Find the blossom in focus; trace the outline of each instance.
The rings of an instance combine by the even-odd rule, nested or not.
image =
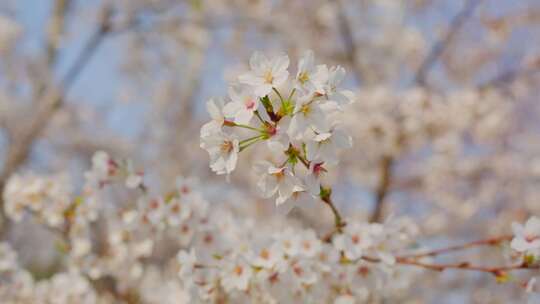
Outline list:
[[[306,93],[315,93],[322,94],[323,92],[322,86],[323,88],[324,83],[327,78],[325,74],[320,71],[324,71],[323,66],[315,66],[315,62],[314,55],[313,51],[308,50],[304,55],[299,61],[298,66],[298,70],[296,76],[296,81],[295,88],[302,90]]]
[[[317,133],[312,131],[307,133],[307,138],[309,138],[306,142],[306,156],[308,160],[322,162],[333,165],[338,163],[338,156],[337,154],[340,150],[352,147],[352,138],[346,134],[343,130],[337,129],[333,129],[328,131]]]
[[[295,105],[293,118],[292,117],[288,131],[289,136],[297,139],[302,137],[306,131],[312,128],[316,130],[324,130],[328,128],[324,110],[321,107],[319,102],[312,99],[312,97],[308,95],[298,99]]]
[[[278,87],[285,83],[288,77],[289,73],[287,69],[289,65],[289,59],[287,55],[282,55],[274,57],[270,59],[260,52],[255,52],[252,56],[249,63],[250,65],[250,71],[239,76],[239,81],[242,83],[253,87],[255,95],[259,97],[263,97],[269,94],[272,90],[272,88]]]
[[[225,121],[225,119],[223,111],[224,103],[223,99],[219,98],[215,98],[207,101],[206,108],[212,120],[204,125],[202,127],[200,133],[202,138],[208,136],[221,128]]]
[[[252,91],[248,87],[242,86],[232,86],[229,90],[229,95],[232,101],[226,104],[223,110],[226,116],[232,117],[235,123],[242,124],[248,124],[251,120],[253,116],[255,111],[259,109],[259,101],[257,96],[253,95]]]
[[[288,200],[293,194],[293,193],[303,191],[304,189],[299,179],[295,177],[287,167],[275,167],[272,163],[265,161],[256,164],[256,170],[260,177],[257,184],[264,197],[269,198],[278,192],[278,196],[276,200],[276,205],[282,204]]]
[[[239,150],[239,142],[236,136],[224,133],[225,132],[217,132],[202,138],[201,139],[201,148],[206,149],[210,156],[211,169],[218,174],[230,174],[235,169],[237,162]]]

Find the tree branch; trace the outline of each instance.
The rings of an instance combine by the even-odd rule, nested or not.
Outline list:
[[[494,246],[498,245],[503,242],[511,240],[513,236],[511,235],[506,235],[502,236],[496,237],[486,239],[473,241],[466,243],[438,249],[428,251],[419,253],[401,256],[401,258],[408,259],[413,259],[425,257],[434,256],[445,254],[456,251],[458,251],[480,246]]]
[[[385,156],[381,159],[380,166],[380,178],[375,194],[375,204],[374,209],[370,217],[370,222],[378,222],[382,219],[383,211],[385,200],[390,188],[393,172],[394,158],[390,156]]]
[[[454,39],[457,34],[461,29],[468,19],[472,16],[482,0],[467,0],[464,6],[458,14],[453,18],[445,35],[438,41],[434,44],[421,64],[415,74],[414,80],[415,84],[423,87],[427,87],[427,83],[426,78],[429,72],[437,61]],[[381,220],[386,197],[389,191],[392,182],[393,172],[393,168],[396,162],[394,158],[390,156],[384,156],[381,161],[380,166],[380,178],[376,189],[375,198],[375,207],[370,217],[370,221],[377,222]]]
[[[454,39],[457,34],[468,20],[474,13],[477,7],[481,4],[482,0],[467,0],[460,12],[453,18],[444,36],[434,44],[417,71],[415,75],[414,82],[422,86],[427,86],[427,82],[426,78],[431,69]]]
[[[352,68],[353,73],[355,77],[356,82],[359,83],[362,78],[360,66],[357,57],[357,51],[358,49],[353,36],[352,30],[347,17],[345,13],[344,7],[341,0],[336,0],[336,4],[338,8],[338,17],[339,27],[344,44],[347,59]]]
[[[506,273],[509,271],[525,269],[534,270],[540,269],[540,265],[530,265],[525,262],[513,265],[493,266],[481,266],[472,264],[469,262],[447,263],[442,264],[430,263],[418,261],[418,259],[426,257],[435,256],[455,251],[463,250],[479,246],[494,246],[507,241],[511,240],[513,236],[509,235],[505,235],[503,236],[490,238],[483,240],[479,240],[458,245],[433,250],[418,254],[398,256],[395,256],[396,264],[406,265],[419,267],[435,271],[442,271],[450,269],[456,269],[470,271],[489,273],[503,279],[506,278]],[[383,261],[379,258],[367,256],[364,256],[359,259],[373,263],[379,263]]]
[[[9,177],[27,160],[33,144],[46,127],[55,113],[63,106],[64,100],[64,95],[71,87],[80,74],[82,70],[88,63],[110,29],[110,18],[111,12],[109,7],[105,6],[102,11],[98,28],[94,33],[64,77],[61,80],[59,87],[53,87],[46,91],[42,97],[42,101],[38,105],[40,108],[27,127],[23,129],[17,139],[9,146],[4,164],[3,170],[0,173],[0,193],[1,195]],[[3,216],[3,200],[0,194],[0,219]]]

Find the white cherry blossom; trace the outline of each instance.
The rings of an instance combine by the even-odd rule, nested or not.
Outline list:
[[[323,94],[323,86],[326,79],[323,66],[315,66],[315,62],[314,55],[313,51],[307,50],[304,55],[299,61],[298,66],[298,70],[296,75],[296,79],[295,88],[299,89],[308,94],[315,93]]]
[[[201,148],[207,150],[210,156],[211,169],[218,174],[230,174],[235,168],[237,163],[238,155],[240,149],[238,140],[235,136],[222,132],[218,132],[201,138]]]
[[[202,126],[200,133],[202,137],[207,137],[221,129],[225,121],[224,109],[225,101],[221,98],[213,98],[208,100],[206,104],[206,108],[212,120]]]
[[[299,98],[296,103],[288,131],[289,136],[296,139],[301,138],[305,132],[311,129],[318,130],[327,130],[328,125],[325,114],[319,102],[311,97],[313,96],[306,95],[306,96]]]
[[[338,151],[352,147],[352,138],[340,129],[332,129],[318,133],[311,131],[306,132],[306,136],[308,139],[306,142],[306,156],[308,160],[322,162],[332,165],[337,164],[339,160],[337,156]]]
[[[241,83],[249,85],[253,87],[255,95],[261,97],[268,95],[272,90],[272,88],[279,87],[287,80],[289,73],[287,69],[289,65],[289,59],[287,55],[280,55],[270,59],[260,52],[255,52],[250,59],[250,66],[251,70],[238,78]]]
[[[235,123],[242,124],[249,124],[253,116],[255,111],[259,110],[259,102],[258,97],[253,94],[251,89],[245,86],[231,86],[229,89],[229,95],[232,101],[228,103],[224,106],[223,111],[227,117],[232,117]]]
[[[283,167],[277,167],[271,163],[266,161],[256,163],[256,170],[260,176],[257,184],[264,197],[268,198],[277,193],[276,206],[285,203],[295,192],[299,192],[305,190],[300,181],[300,180],[293,175],[290,169],[285,166]]]

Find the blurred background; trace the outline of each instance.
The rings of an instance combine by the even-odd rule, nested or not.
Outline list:
[[[355,146],[342,156],[342,161],[331,177],[336,203],[343,213],[358,213],[361,218],[380,221],[391,216],[411,216],[420,227],[426,243],[437,245],[508,233],[510,223],[540,212],[540,2],[536,0],[406,0],[118,0],[112,1],[50,0],[0,0],[0,191],[12,173],[30,171],[42,173],[67,172],[75,185],[80,185],[94,152],[101,149],[113,155],[133,159],[137,167],[145,170],[145,181],[157,194],[173,186],[176,176],[197,176],[217,201],[227,190],[242,194],[246,201],[236,202],[238,209],[256,206],[261,214],[274,211],[272,202],[261,200],[256,193],[249,159],[258,149],[248,150],[229,184],[209,171],[207,154],[199,148],[199,127],[209,118],[204,107],[207,98],[226,95],[228,83],[246,68],[251,52],[258,50],[270,55],[286,52],[294,63],[309,48],[315,52],[317,63],[344,66],[348,72],[345,87],[357,93],[355,103],[345,116]],[[491,278],[447,272],[435,281],[428,278],[410,296],[436,303],[502,303],[514,294],[510,286],[494,291]],[[295,210],[286,215],[310,226],[324,213],[327,225],[332,219],[324,208],[311,207]],[[2,235],[13,240],[31,260],[25,227],[13,227]],[[434,288],[448,293],[445,301],[428,292]]]

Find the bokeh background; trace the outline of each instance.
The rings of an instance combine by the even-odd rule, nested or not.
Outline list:
[[[146,173],[145,182],[156,192],[168,190],[178,175],[199,177],[213,201],[223,200],[227,193],[240,193],[245,200],[235,202],[237,208],[256,208],[261,215],[277,212],[270,201],[261,200],[255,191],[250,160],[257,149],[249,150],[229,182],[209,171],[207,154],[199,148],[199,128],[208,118],[204,106],[207,98],[226,95],[228,83],[247,67],[248,57],[256,50],[270,54],[288,53],[293,63],[308,49],[313,49],[318,63],[343,65],[348,73],[345,86],[357,93],[355,105],[346,113],[346,123],[354,139],[354,148],[342,155],[342,161],[331,177],[337,206],[345,213],[358,213],[362,218],[382,220],[391,216],[411,216],[420,227],[426,244],[440,245],[509,232],[510,223],[540,212],[540,84],[540,2],[536,0],[409,0],[106,0],[0,0],[0,191],[12,173],[30,171],[45,173],[67,172],[74,184],[79,186],[96,150],[131,159]],[[410,293],[411,303],[504,303],[515,298],[515,288],[494,286],[492,278],[447,272],[426,278]],[[12,241],[26,263],[37,269],[47,269],[49,244],[43,244],[40,229],[30,222],[3,228],[3,237]],[[331,225],[331,217],[323,207],[296,208],[286,215],[308,226]],[[487,252],[472,253],[477,260],[486,259]]]

